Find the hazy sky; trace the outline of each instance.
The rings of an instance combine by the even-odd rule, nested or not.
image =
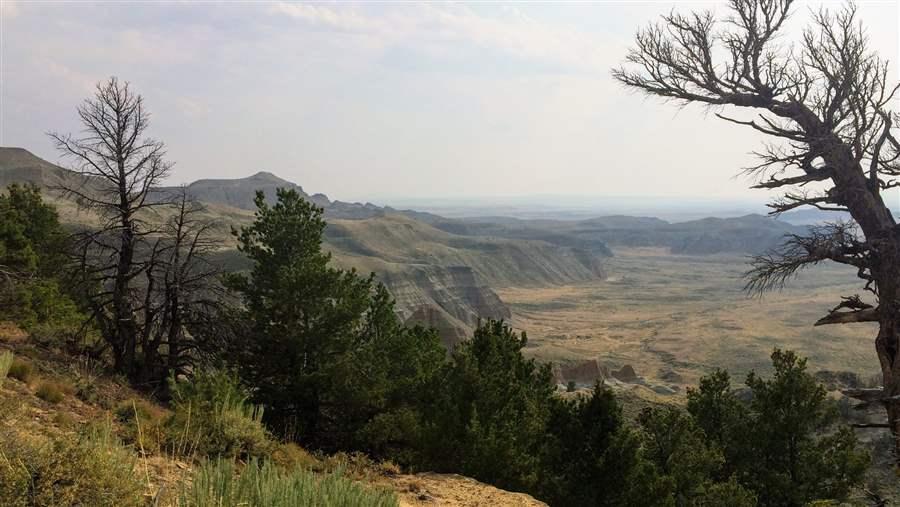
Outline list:
[[[391,196],[435,197],[547,194],[749,197],[746,179],[734,177],[758,143],[746,130],[721,122],[698,108],[681,109],[625,91],[610,78],[610,69],[621,61],[636,29],[671,9],[711,8],[725,13],[724,3],[612,2],[557,4],[505,2],[470,4],[380,3],[346,4],[141,2],[65,3],[2,1],[2,94],[2,146],[22,146],[49,160],[57,160],[45,131],[76,131],[75,108],[91,92],[95,82],[113,74],[133,83],[153,113],[152,136],[167,142],[169,158],[176,163],[173,183],[205,177],[240,177],[265,169],[333,198],[389,200]],[[898,55],[898,8],[896,0],[858,2],[874,45],[893,62]],[[799,1],[792,30],[797,33],[808,10],[821,4]]]

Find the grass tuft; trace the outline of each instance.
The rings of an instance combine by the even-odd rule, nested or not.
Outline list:
[[[173,385],[173,416],[167,424],[169,439],[173,444],[175,454],[185,456],[238,458],[245,461],[251,458],[269,458],[276,444],[262,423],[262,409],[247,402],[246,394],[241,390],[235,378],[226,372],[197,372],[192,381]]]
[[[206,462],[195,470],[192,482],[182,490],[178,503],[179,507],[198,507],[216,505],[245,505],[275,507],[309,507],[327,505],[333,507],[394,507],[399,504],[396,495],[391,491],[366,488],[342,476],[340,472],[319,476],[302,468],[286,471],[269,462],[259,462],[255,458],[239,471],[232,460],[219,459]]]
[[[107,424],[79,437],[61,436],[47,439],[22,435],[11,429],[0,430],[0,506],[54,506],[65,507],[84,506],[135,507],[144,505],[143,490],[144,486],[138,478],[133,455],[115,440]]]
[[[6,378],[14,359],[12,352],[8,351],[4,351],[3,353],[0,353],[0,387],[2,387],[3,382],[5,378]]]
[[[55,382],[43,381],[38,387],[35,393],[37,397],[52,404],[56,404],[62,401],[65,397],[65,387]]]
[[[7,377],[15,379],[25,383],[30,383],[33,375],[33,366],[28,362],[18,359],[14,359],[8,369]]]
[[[167,440],[165,425],[168,419],[168,414],[162,409],[144,399],[129,399],[122,402],[116,407],[114,414],[121,430],[120,435],[126,443],[134,446],[142,455],[159,453],[165,447]]]

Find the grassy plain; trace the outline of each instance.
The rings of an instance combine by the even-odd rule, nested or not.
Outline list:
[[[852,271],[839,266],[821,266],[801,274],[787,289],[754,299],[743,292],[743,274],[748,268],[746,257],[731,255],[697,256],[672,255],[662,248],[616,249],[616,256],[607,261],[608,280],[542,288],[503,288],[496,290],[513,311],[512,325],[529,333],[528,354],[543,360],[563,361],[594,358],[614,368],[628,363],[645,379],[679,385],[694,385],[699,377],[717,367],[728,369],[737,383],[751,370],[769,372],[769,356],[774,347],[793,349],[809,358],[810,370],[852,371],[867,379],[879,371],[873,343],[876,328],[870,324],[812,327],[814,322],[840,301],[839,296],[859,293],[861,288]]]

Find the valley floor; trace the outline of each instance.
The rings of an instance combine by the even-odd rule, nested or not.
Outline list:
[[[595,359],[612,368],[630,365],[650,383],[663,383],[683,394],[683,386],[696,384],[699,377],[717,367],[728,369],[737,383],[751,370],[767,372],[773,347],[792,349],[809,358],[810,370],[854,371],[865,381],[877,373],[878,364],[873,345],[875,326],[865,324],[813,327],[813,323],[841,300],[839,296],[859,293],[861,288],[852,271],[828,265],[803,273],[783,291],[766,294],[762,299],[746,295],[742,275],[748,268],[747,257],[732,255],[696,256],[673,255],[660,248],[618,249],[606,265],[608,279],[589,283],[541,288],[506,288],[496,291],[512,310],[512,325],[529,333],[528,354],[541,360],[560,361]]]

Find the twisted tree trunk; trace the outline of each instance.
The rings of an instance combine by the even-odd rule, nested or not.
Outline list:
[[[878,271],[880,304],[878,309],[879,319],[879,330],[875,344],[881,367],[883,380],[883,400],[888,418],[888,424],[893,435],[895,444],[895,458],[900,462],[900,357],[898,357],[898,344],[900,344],[900,296],[900,234],[895,230],[879,247],[880,262]]]

